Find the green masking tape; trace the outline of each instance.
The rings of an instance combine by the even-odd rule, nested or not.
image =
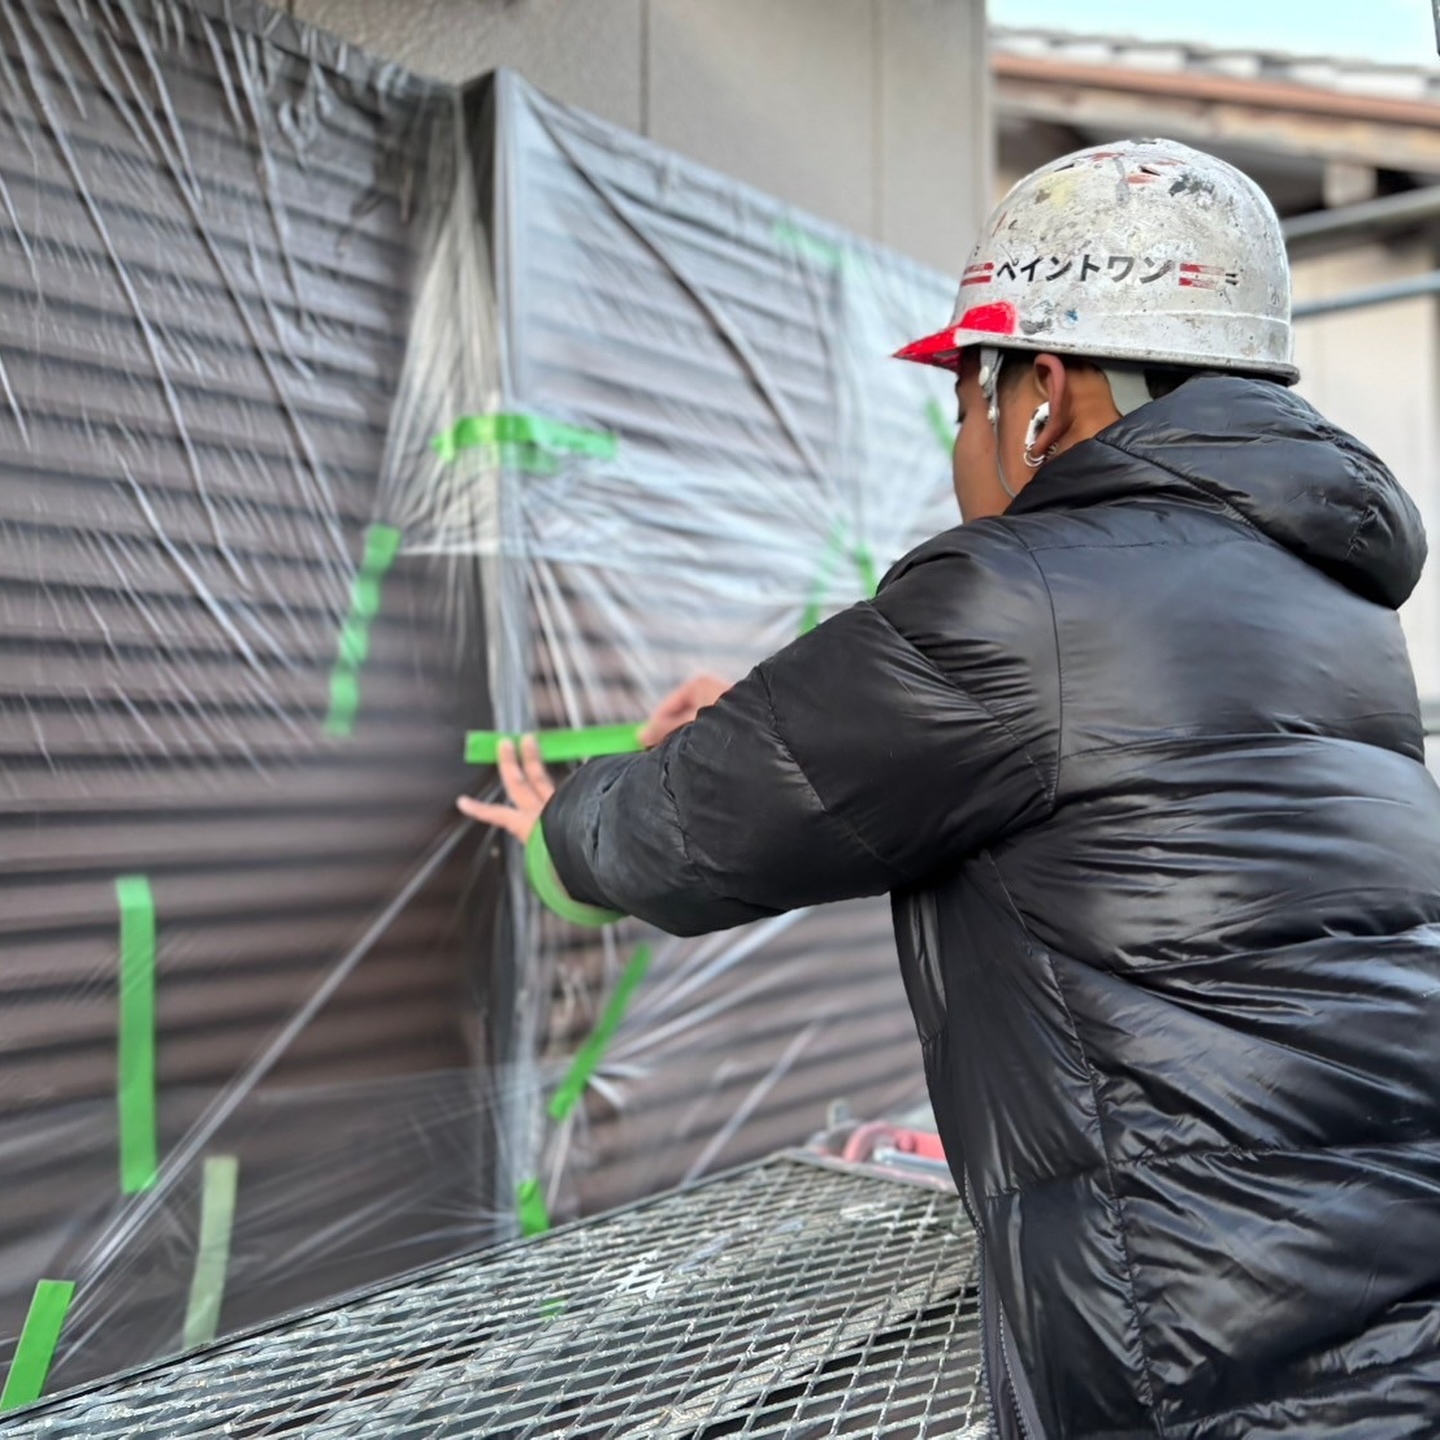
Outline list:
[[[524,860],[526,878],[538,899],[556,915],[570,923],[587,928],[601,928],[626,918],[622,912],[603,909],[573,900],[564,889],[554,868],[544,836],[542,823],[536,822],[525,845]]]
[[[880,578],[872,555],[867,547],[862,544],[856,546],[851,553],[852,561],[855,565],[866,599],[873,599],[879,591]]]
[[[535,1179],[525,1179],[518,1184],[516,1192],[516,1204],[522,1237],[529,1238],[543,1234],[550,1229],[550,1223],[539,1181]]]
[[[0,1413],[37,1401],[43,1391],[75,1287],[73,1283],[41,1280],[36,1285],[0,1400]]]
[[[508,463],[524,470],[552,473],[559,469],[559,455],[572,454],[603,460],[614,460],[619,447],[615,434],[577,427],[531,415],[515,413],[464,416],[430,442],[443,463],[452,463],[461,452],[472,449],[494,450]]]
[[[186,1350],[210,1343],[217,1335],[227,1276],[238,1187],[239,1162],[235,1156],[208,1156],[204,1163],[198,1248],[184,1323],[183,1345]]]
[[[383,579],[399,553],[402,538],[399,530],[387,525],[373,524],[366,529],[362,560],[352,583],[349,609],[337,641],[337,657],[329,680],[329,706],[324,727],[326,734],[336,738],[347,738],[352,734],[360,702],[359,671],[369,656],[370,626],[380,611]]]
[[[841,246],[820,237],[788,220],[778,220],[772,228],[772,237],[777,245],[799,255],[812,263],[825,268],[839,268],[846,262],[847,253]]]
[[[120,918],[117,1088],[121,1192],[128,1195],[148,1189],[154,1183],[158,1166],[155,1103],[155,963],[156,927],[154,903],[149,880],[144,876],[126,876],[115,881]]]
[[[948,456],[954,448],[956,432],[954,424],[946,418],[943,408],[937,399],[930,397],[926,404],[927,419],[938,443]]]
[[[823,605],[845,549],[844,532],[838,529],[831,536],[811,588],[810,598],[802,615],[798,633],[802,636],[815,629],[820,623]],[[860,542],[849,549],[849,557],[861,582],[865,599],[873,598],[878,591],[879,577],[873,557],[867,546]]]
[[[568,730],[541,731],[535,735],[541,760],[546,763],[567,763],[605,756],[635,753],[644,749],[640,741],[641,725],[623,724]],[[488,731],[475,731],[467,734],[465,756],[467,764],[492,765],[497,764],[499,743],[505,739],[518,746],[519,735]]]
[[[576,1054],[568,1071],[550,1101],[547,1111],[553,1121],[562,1122],[572,1113],[598,1067],[631,1002],[634,993],[644,978],[653,956],[650,945],[641,944],[633,953],[609,997],[593,1031]]]

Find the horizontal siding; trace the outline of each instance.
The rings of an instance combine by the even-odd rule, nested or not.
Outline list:
[[[402,555],[386,579],[350,740],[323,735],[331,671],[367,524],[375,519],[385,445],[406,353],[432,147],[451,114],[452,96],[277,23],[250,4],[35,0],[0,21],[0,548],[0,1141],[7,1191],[0,1223],[0,1337],[13,1337],[35,1279],[57,1273],[81,1282],[55,1376],[61,1384],[147,1359],[177,1342],[193,1258],[198,1176],[183,1176],[146,1231],[98,1271],[86,1257],[116,1219],[116,875],[149,875],[158,919],[156,1026],[162,1153],[237,1079],[376,919],[453,818],[467,692],[444,619],[450,576]],[[225,1323],[253,1321],[484,1239],[492,1227],[475,1210],[484,1122],[468,1069],[477,1052],[469,998],[477,837],[432,877],[213,1143],[241,1153],[241,1200]]]

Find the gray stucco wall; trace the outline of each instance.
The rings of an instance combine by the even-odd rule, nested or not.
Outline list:
[[[502,65],[516,69],[551,96],[591,111],[861,234],[869,235],[950,273],[959,271],[990,192],[990,148],[983,0],[293,0],[294,15],[419,72],[457,83]]]

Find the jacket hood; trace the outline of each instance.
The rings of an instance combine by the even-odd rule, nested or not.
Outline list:
[[[1072,507],[1144,493],[1185,491],[1240,516],[1266,536],[1363,597],[1396,609],[1414,590],[1427,556],[1427,542],[1418,510],[1388,468],[1365,445],[1327,421],[1299,396],[1275,383],[1235,377],[1201,376],[1139,409],[1051,462],[1019,495],[1009,514]]]

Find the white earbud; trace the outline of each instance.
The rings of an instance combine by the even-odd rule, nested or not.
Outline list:
[[[1025,448],[1028,456],[1032,452],[1041,432],[1049,421],[1050,415],[1050,407],[1048,401],[1038,406],[1033,415],[1027,430]]]

